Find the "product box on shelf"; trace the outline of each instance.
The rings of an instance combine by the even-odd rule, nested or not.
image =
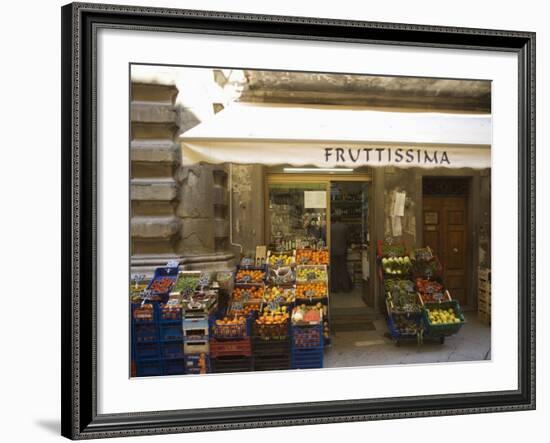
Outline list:
[[[178,275],[178,267],[171,267],[168,266],[164,267],[159,267],[155,269],[153,277],[149,285],[146,290],[148,292],[147,299],[151,301],[166,301],[173,287]]]

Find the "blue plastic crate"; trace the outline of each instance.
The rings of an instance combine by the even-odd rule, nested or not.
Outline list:
[[[181,375],[185,374],[185,361],[182,357],[181,359],[165,360],[163,364],[163,375]]]
[[[323,324],[319,324],[317,325],[292,325],[292,347],[301,349],[322,348],[324,344]]]
[[[136,376],[138,377],[155,376],[159,376],[163,374],[163,366],[161,360],[155,360],[149,361],[136,362]]]
[[[184,340],[189,341],[195,341],[208,340],[209,336],[209,321],[207,317],[194,317],[189,318],[184,318],[182,324]]]
[[[162,357],[164,360],[179,359],[183,359],[184,357],[183,342],[173,342],[162,343],[161,346]]]
[[[136,361],[152,360],[156,360],[161,358],[161,352],[159,343],[137,343],[135,346],[135,353]]]
[[[200,360],[202,355],[196,354],[194,355],[185,355],[185,368],[186,374],[201,374],[201,369],[199,365]],[[204,355],[206,367],[206,373],[211,373],[210,359],[208,355]]]
[[[175,321],[173,322],[161,322],[159,327],[160,333],[160,341],[178,341],[183,342],[183,332],[182,325],[181,321]]]
[[[159,329],[155,323],[138,323],[133,325],[133,334],[132,338],[135,343],[154,342],[159,341]]]
[[[292,369],[308,369],[323,368],[323,359],[324,357],[323,348],[316,348],[314,349],[293,349],[291,353],[291,363]]]
[[[151,296],[155,298],[155,299],[160,298],[160,301],[165,302],[175,283],[179,272],[179,267],[159,267],[155,269],[153,277],[150,282],[147,288],[147,291],[150,291]],[[156,281],[165,278],[171,279],[171,284],[163,291],[156,291],[152,289]]]
[[[158,323],[160,306],[158,302],[149,302],[145,303],[131,303],[131,318],[133,324],[154,324]],[[153,308],[148,310],[147,307]]]

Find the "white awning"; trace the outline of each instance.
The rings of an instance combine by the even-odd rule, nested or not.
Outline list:
[[[376,166],[474,168],[478,169],[491,167],[491,117],[487,114],[461,114],[377,111],[358,108],[345,108],[333,106],[297,106],[235,103],[180,136],[182,151],[182,165],[190,165],[202,162],[215,164],[224,163],[277,165],[288,164],[293,166],[344,167]]]

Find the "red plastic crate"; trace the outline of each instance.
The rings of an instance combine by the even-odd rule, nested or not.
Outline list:
[[[219,357],[228,356],[252,356],[252,349],[251,342],[250,338],[240,340],[224,341],[219,341],[215,339],[210,339],[210,351],[211,357],[215,358]]]

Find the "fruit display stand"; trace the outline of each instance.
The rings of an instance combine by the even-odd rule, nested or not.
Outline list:
[[[291,317],[291,365],[292,369],[310,369],[323,367],[324,344],[323,323],[323,310],[315,306],[297,306],[293,311]]]
[[[424,336],[438,339],[442,345],[447,337],[456,334],[466,322],[460,307],[458,301],[451,299],[450,294],[446,290],[446,301],[427,303],[420,301],[423,307],[422,315],[425,329]]]

